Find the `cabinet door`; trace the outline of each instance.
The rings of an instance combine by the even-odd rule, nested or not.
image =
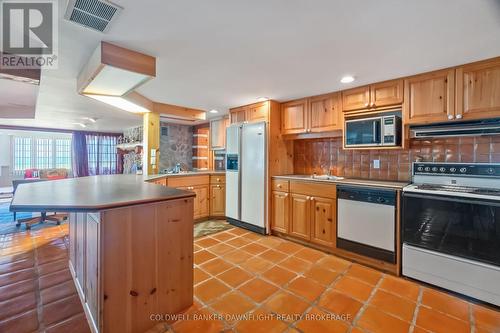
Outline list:
[[[291,196],[291,212],[290,235],[292,235],[306,240],[310,240],[310,222],[311,217],[310,208],[310,197],[305,195],[292,193]]]
[[[76,266],[76,217],[77,213],[71,212],[68,219],[69,221],[69,252],[71,265],[72,265],[74,270],[76,269],[75,264]]]
[[[335,93],[336,94],[331,94],[313,97],[309,99],[310,121],[310,128],[312,132],[319,132],[335,130],[341,128],[341,122],[339,102],[339,94]]]
[[[86,302],[89,308],[91,314],[98,327],[99,312],[98,310],[99,304],[99,288],[98,284],[99,278],[99,273],[98,269],[99,265],[99,230],[100,224],[89,214],[87,218],[86,229],[86,284]]]
[[[216,185],[211,185],[210,188],[210,216],[225,216],[225,189],[224,185],[218,184]]]
[[[380,107],[401,104],[403,101],[403,88],[404,84],[402,79],[400,80],[395,80],[378,83],[370,85],[370,107]]]
[[[370,104],[370,90],[369,86],[362,87],[346,90],[342,92],[342,107],[343,111],[350,111],[368,108]]]
[[[493,60],[459,67],[456,71],[456,90],[457,94],[456,115],[456,119],[480,119],[485,118],[500,117],[500,60]]]
[[[445,121],[454,119],[455,111],[454,97],[455,98],[454,70],[442,70],[434,72],[416,76],[405,80],[405,99],[404,116],[407,124],[413,124],[418,123],[422,124]]]
[[[86,271],[85,273],[86,249],[86,233],[87,213],[76,213],[76,251],[75,255],[76,267],[74,267],[76,271],[76,278],[79,285],[84,294],[86,294],[85,279]]]
[[[246,121],[246,108],[242,107],[239,108],[231,109],[230,113],[231,123],[231,124],[236,123],[238,123]]]
[[[226,125],[226,119],[224,118],[222,119],[214,120],[210,122],[210,146],[212,150],[226,149],[225,148]]]
[[[195,219],[207,217],[209,216],[209,186],[207,185],[199,185],[201,186],[196,186],[191,190],[196,193],[195,204],[194,203],[195,209],[195,213],[194,217]]]
[[[289,229],[289,197],[288,193],[276,191],[272,191],[272,208],[271,225],[271,229],[283,233],[288,233]]]
[[[268,118],[268,108],[269,102],[264,102],[255,104],[249,106],[246,117],[248,122],[257,121],[266,121]]]
[[[281,106],[281,134],[288,134],[305,133],[308,129],[308,106],[307,99],[302,99],[283,103]]]
[[[336,200],[328,198],[314,197],[312,200],[311,208],[312,212],[312,231],[311,240],[315,243],[329,247],[333,247],[335,245],[336,231]]]

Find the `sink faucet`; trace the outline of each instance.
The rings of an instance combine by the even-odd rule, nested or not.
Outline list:
[[[181,171],[181,164],[179,163],[177,163],[174,168],[173,172],[176,173],[180,173]]]

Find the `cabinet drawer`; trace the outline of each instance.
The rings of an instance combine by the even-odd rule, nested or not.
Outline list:
[[[200,175],[198,176],[177,176],[169,177],[167,182],[167,186],[176,188],[179,187],[183,187],[209,184],[209,175]]]
[[[277,191],[288,192],[289,188],[289,182],[288,180],[278,179],[273,179],[272,182],[272,189],[273,191]]]
[[[317,196],[327,198],[336,198],[336,184],[329,184],[317,183],[302,181],[290,181],[290,192],[312,196]]]
[[[226,181],[225,175],[221,174],[223,175],[210,175],[210,184],[224,184]]]

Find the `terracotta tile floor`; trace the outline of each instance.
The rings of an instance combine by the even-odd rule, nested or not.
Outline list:
[[[85,316],[68,268],[68,258],[67,243],[68,225],[64,224],[60,226],[38,226],[31,231],[24,231],[4,234],[0,234],[0,332],[10,332],[14,333],[37,332],[57,333],[70,332],[90,332]]]
[[[158,323],[152,332],[336,332],[366,333],[389,332],[439,333],[444,332],[500,332],[500,312],[403,279],[384,274],[357,264],[274,237],[265,237],[236,228],[195,240],[195,304],[182,314],[182,320],[166,323]],[[82,310],[67,271],[67,226],[63,225],[28,232],[0,235],[0,332],[89,332]]]

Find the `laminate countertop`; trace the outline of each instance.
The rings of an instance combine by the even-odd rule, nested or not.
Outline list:
[[[376,180],[358,179],[338,177],[337,179],[322,179],[314,178],[310,175],[282,175],[278,176],[273,176],[273,178],[280,179],[298,180],[318,182],[325,183],[332,183],[342,185],[352,185],[374,187],[389,188],[393,189],[400,190],[404,187],[410,183],[406,182],[400,182],[392,181]]]
[[[206,170],[202,171],[190,171],[177,173],[165,174],[144,175],[143,177],[144,181],[150,181],[156,179],[166,178],[177,177],[191,176],[202,175],[225,175],[226,171],[225,170],[221,171],[215,170]]]
[[[11,204],[10,210],[16,212],[71,212],[96,211],[134,205],[194,197],[194,192],[159,186],[145,182],[143,175],[123,175],[106,175],[83,177],[24,184],[18,186]]]

